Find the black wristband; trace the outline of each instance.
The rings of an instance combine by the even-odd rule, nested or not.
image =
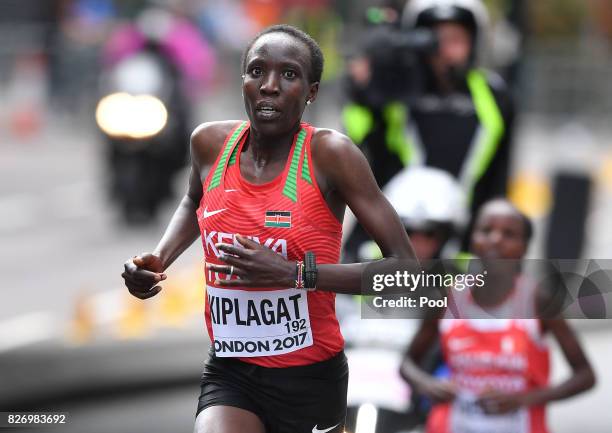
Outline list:
[[[304,287],[307,289],[316,289],[317,276],[316,257],[313,252],[309,251],[305,253],[304,260]]]

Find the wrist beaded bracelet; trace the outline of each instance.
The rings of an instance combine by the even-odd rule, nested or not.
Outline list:
[[[298,289],[304,289],[304,262],[300,261],[296,261],[296,269],[295,288]]]

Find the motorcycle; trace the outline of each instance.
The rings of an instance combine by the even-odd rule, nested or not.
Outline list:
[[[189,124],[188,102],[182,92],[177,71],[154,44],[150,44],[147,48],[123,59],[110,67],[101,77],[102,96],[96,107],[96,122],[107,144],[107,159],[111,177],[111,196],[118,202],[125,220],[130,223],[154,218],[161,202],[171,194],[172,180],[177,171],[183,167],[186,161],[188,150]]]

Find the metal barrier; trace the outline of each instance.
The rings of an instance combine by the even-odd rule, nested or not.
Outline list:
[[[521,106],[529,112],[554,115],[585,115],[593,118],[608,117],[612,111],[612,83],[609,78],[612,67],[612,56],[609,55],[611,47],[603,41],[591,40],[581,44],[571,41],[533,44],[526,52],[521,82],[523,88]]]

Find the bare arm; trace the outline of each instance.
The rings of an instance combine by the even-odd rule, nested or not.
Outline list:
[[[524,393],[507,394],[496,392],[487,393],[481,397],[480,403],[486,412],[492,414],[510,412],[522,406],[534,406],[546,404],[547,402],[569,398],[593,387],[595,383],[595,375],[585,355],[575,334],[564,319],[560,318],[542,320],[544,327],[551,332],[559,343],[564,354],[572,369],[572,375],[566,380],[558,384],[540,388]]]
[[[427,318],[421,322],[420,326],[403,358],[400,368],[400,374],[415,390],[428,396],[438,402],[452,400],[455,396],[455,390],[452,384],[448,382],[438,380],[426,372],[420,367],[420,363],[425,355],[435,342],[438,336],[438,318]]]
[[[315,162],[318,169],[329,182],[329,186],[350,208],[361,224],[379,246],[386,262],[390,265],[401,260],[417,260],[406,232],[396,212],[378,187],[368,163],[359,149],[346,137],[334,131],[324,131],[323,143],[317,147]],[[361,276],[367,264],[331,264],[319,265],[317,284],[318,290],[326,290],[342,293],[357,294],[361,293]]]
[[[163,270],[167,269],[181,253],[185,251],[199,236],[199,226],[197,221],[196,212],[202,197],[202,185],[199,174],[200,170],[198,165],[192,156],[192,162],[189,179],[188,189],[171,219],[162,237],[153,253],[161,259],[162,267]]]
[[[572,375],[566,380],[556,385],[536,390],[530,395],[527,401],[528,405],[540,405],[552,401],[564,399],[571,397],[587,390],[594,386],[596,381],[594,372],[574,332],[568,324],[565,319],[561,318],[543,320],[544,327],[553,334],[558,342],[566,359],[572,370]]]
[[[128,260],[124,264],[125,271],[122,275],[131,294],[141,299],[148,299],[161,291],[160,282],[166,278],[164,272],[197,238],[199,234],[199,227],[196,212],[203,195],[202,181],[215,160],[223,142],[224,134],[228,133],[232,126],[232,122],[204,124],[195,130],[191,137],[191,165],[188,188],[171,219],[162,237],[153,253],[146,253]]]

